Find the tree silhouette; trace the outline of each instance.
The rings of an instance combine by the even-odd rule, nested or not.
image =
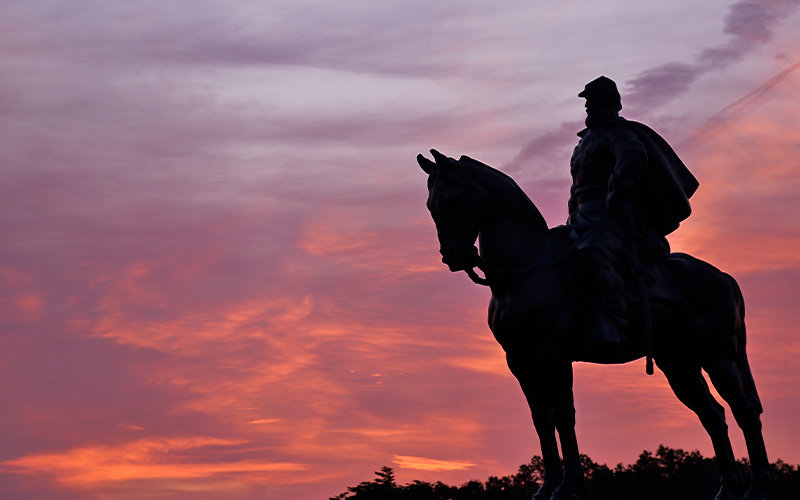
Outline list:
[[[708,500],[713,498],[719,486],[719,473],[713,460],[702,456],[697,450],[689,452],[660,445],[655,452],[643,451],[635,463],[625,466],[618,464],[613,470],[606,465],[594,463],[587,455],[580,455],[586,478],[582,500],[674,500]],[[404,485],[396,484],[394,470],[386,465],[374,473],[378,476],[372,482],[362,482],[329,500],[529,500],[541,484],[544,469],[541,457],[535,455],[529,463],[520,465],[516,474],[501,477],[491,476],[484,482],[472,480],[456,487],[440,482],[432,483],[416,480]],[[800,467],[779,460],[771,465],[775,478],[769,500],[795,500],[800,498]],[[744,459],[738,464],[744,476],[748,478],[749,464]]]
[[[398,487],[396,483],[393,468],[384,465],[380,470],[374,473],[378,477],[371,482],[362,482],[353,487],[347,487],[348,491],[330,499],[333,500],[348,499],[371,500],[388,500],[410,498],[425,498],[421,497],[408,496],[407,485],[403,487]]]

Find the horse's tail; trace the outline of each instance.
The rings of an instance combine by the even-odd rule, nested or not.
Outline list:
[[[736,345],[737,349],[735,361],[740,375],[745,394],[754,408],[759,414],[763,412],[763,408],[757,392],[754,379],[751,372],[747,355],[746,346],[745,306],[742,292],[735,280],[731,277],[726,275],[730,280],[737,305],[737,311],[735,325]]]

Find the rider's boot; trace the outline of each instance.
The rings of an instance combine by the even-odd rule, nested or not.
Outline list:
[[[628,344],[628,337],[629,325],[627,313],[627,304],[622,293],[610,293],[595,297],[591,309],[588,327],[589,342],[587,348],[595,357],[609,361],[613,361],[625,355]]]
[[[597,330],[598,340],[610,343],[620,343],[627,340],[628,330],[629,324],[627,310],[627,303],[623,293],[618,293],[615,291],[597,297],[598,312],[597,325]]]
[[[627,304],[625,298],[625,285],[623,279],[614,267],[610,251],[599,245],[582,248],[577,252],[578,272],[583,278],[583,286],[589,299],[590,313],[587,326],[587,340],[585,348],[600,359],[612,357],[621,351],[627,339],[628,325]]]

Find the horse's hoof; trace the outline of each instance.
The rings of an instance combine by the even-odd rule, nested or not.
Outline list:
[[[743,500],[766,500],[763,492],[761,486],[754,482],[747,491],[742,499]]]
[[[578,496],[576,492],[564,487],[559,486],[553,493],[549,500],[577,500]]]
[[[551,496],[561,482],[562,480],[561,474],[552,474],[549,478],[545,478],[545,479],[537,491],[534,495],[532,500],[550,500]],[[557,479],[553,479],[554,476]]]
[[[714,500],[738,500],[739,496],[733,493],[727,486],[723,485],[720,489],[717,494],[714,498]]]
[[[549,500],[577,500],[578,498],[577,494],[572,492],[568,493],[564,492],[554,492],[554,493],[550,498]]]
[[[532,500],[550,500],[554,487],[543,484],[537,491],[532,498]]]

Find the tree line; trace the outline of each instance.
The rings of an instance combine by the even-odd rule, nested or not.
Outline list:
[[[643,451],[635,463],[625,466],[619,464],[613,468],[593,462],[587,455],[580,455],[586,477],[582,500],[708,500],[713,498],[719,488],[720,475],[713,459],[703,457],[699,451],[687,452],[681,449],[674,449],[661,445],[655,452]],[[529,500],[541,484],[544,471],[542,457],[534,456],[529,463],[520,465],[516,474],[499,477],[491,476],[484,482],[472,480],[457,486],[446,484],[440,481],[433,483],[417,480],[398,486],[393,468],[386,466],[375,472],[376,478],[347,488],[345,492],[330,498],[330,500]],[[778,460],[771,465],[775,479],[768,498],[772,500],[800,500],[800,467]],[[749,478],[749,465],[745,458],[738,463],[744,478]]]

